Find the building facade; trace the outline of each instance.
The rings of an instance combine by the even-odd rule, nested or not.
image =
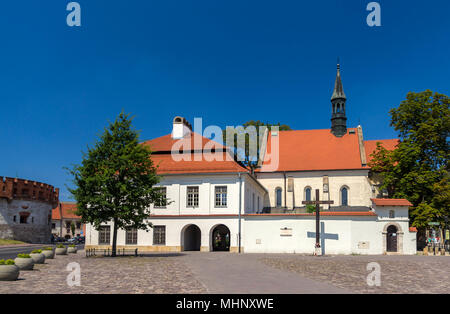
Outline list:
[[[52,208],[58,204],[59,190],[48,184],[16,178],[0,177],[0,238],[17,240],[32,243],[49,243],[51,238],[51,220]]]
[[[142,143],[151,147],[153,160],[158,167],[158,172],[163,178],[159,186],[167,196],[167,204],[151,205],[149,219],[155,227],[149,232],[142,230],[118,230],[118,248],[131,247],[146,251],[179,251],[188,250],[209,251],[222,250],[234,252],[267,253],[301,253],[310,254],[315,252],[315,214],[304,203],[314,200],[318,189],[320,200],[332,201],[332,204],[321,205],[320,244],[323,254],[416,254],[416,230],[409,227],[408,209],[411,204],[405,199],[384,200],[379,181],[368,165],[378,142],[388,149],[394,149],[399,140],[364,141],[362,126],[347,129],[346,98],[338,65],[336,79],[331,101],[331,129],[266,132],[264,137],[257,171],[252,172],[234,159],[229,149],[192,131],[191,125],[183,117],[175,117],[171,134]],[[88,224],[86,243],[88,247],[111,247],[112,224],[106,224],[97,230]]]
[[[85,229],[85,225],[81,221],[81,217],[75,214],[76,210],[76,203],[68,202],[60,202],[52,211],[52,234],[56,237],[60,237],[65,239],[69,239],[75,236],[85,236],[86,232]]]

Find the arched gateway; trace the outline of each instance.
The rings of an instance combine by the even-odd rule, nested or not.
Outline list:
[[[228,227],[222,224],[221,224],[214,227],[213,228],[211,234],[211,245],[212,251],[230,251],[230,240],[231,236],[230,231]]]
[[[191,224],[192,225],[185,226],[182,231],[181,234],[182,251],[200,251],[201,241],[201,231],[199,227],[197,225]]]

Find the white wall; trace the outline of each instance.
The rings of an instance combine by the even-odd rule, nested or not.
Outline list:
[[[323,176],[327,175],[329,178],[329,198],[335,202],[332,206],[340,205],[341,200],[340,193],[340,189],[344,186],[349,187],[348,200],[349,206],[371,206],[370,198],[375,197],[371,185],[368,179],[368,170],[341,170],[337,171],[320,171],[288,172],[286,176],[293,176],[294,186],[295,207],[305,206],[301,202],[305,200],[304,193],[304,189],[308,186],[312,188],[312,198],[315,198],[315,189],[319,189],[321,198],[328,199],[328,193],[323,193]],[[268,191],[270,203],[270,207],[275,207],[275,189],[278,187],[282,188],[282,195],[283,199],[282,204],[284,207],[284,178],[283,173],[257,173],[258,180]],[[293,192],[286,192],[287,208],[293,208]]]

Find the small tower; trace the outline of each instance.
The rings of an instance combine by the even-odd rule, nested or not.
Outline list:
[[[331,131],[336,137],[341,137],[347,133],[346,121],[347,119],[345,112],[346,97],[344,92],[342,83],[340,75],[340,65],[338,60],[337,68],[337,72],[334,89],[331,99],[332,107]]]

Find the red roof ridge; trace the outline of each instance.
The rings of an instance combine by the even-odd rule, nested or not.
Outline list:
[[[397,199],[381,198],[371,198],[371,201],[375,203],[375,205],[380,206],[412,206],[414,205],[407,200],[408,199],[401,198]]]

